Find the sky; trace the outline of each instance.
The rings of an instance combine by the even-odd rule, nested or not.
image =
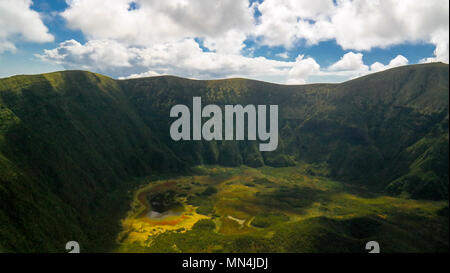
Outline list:
[[[403,65],[431,62],[449,62],[449,0],[443,0],[266,0],[100,0],[0,0],[0,78],[21,74],[35,74],[70,69],[88,70],[120,79],[164,75],[173,75],[197,79],[210,79],[242,77],[284,84],[300,84],[322,82],[341,82],[372,73]]]

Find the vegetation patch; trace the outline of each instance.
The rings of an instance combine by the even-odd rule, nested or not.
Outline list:
[[[380,241],[385,252],[448,251],[448,203],[444,201],[423,201],[375,194],[360,186],[335,181],[319,176],[312,176],[308,171],[315,167],[299,165],[294,167],[280,168],[263,167],[255,169],[246,167],[232,168],[213,166],[201,166],[197,167],[201,174],[154,182],[138,190],[127,218],[122,221],[123,230],[117,241],[121,244],[117,251],[148,252],[365,252],[365,243],[370,240]],[[184,210],[181,214],[168,216],[162,219],[152,219],[142,214],[150,204],[145,198],[142,203],[139,198],[140,194],[147,196],[164,196],[182,205]]]

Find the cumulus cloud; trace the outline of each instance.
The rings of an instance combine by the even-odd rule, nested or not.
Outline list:
[[[118,42],[106,40],[94,40],[88,41],[84,46],[75,40],[69,40],[64,42],[60,43],[59,47],[52,50],[44,50],[45,55],[43,55],[47,60],[51,60],[56,63],[64,65],[68,68],[72,68],[81,67],[85,69],[95,69],[103,71],[111,67],[130,67],[129,59],[133,54],[133,52],[128,50],[128,48]]]
[[[400,66],[407,65],[409,62],[407,58],[401,55],[398,55],[393,59],[386,65],[381,64],[383,63],[377,62],[373,63],[370,67],[371,72],[377,72],[396,67]]]
[[[432,43],[436,45],[436,47],[434,51],[434,56],[421,60],[421,62],[442,62],[449,63],[449,30],[445,31],[441,30],[442,31],[437,31],[433,33],[431,40]]]
[[[117,0],[113,1],[93,0],[67,0],[69,6],[61,15],[67,22],[70,28],[82,31],[89,39],[114,40],[129,45],[143,45],[148,46],[158,43],[175,42],[185,38],[205,38],[205,45],[212,50],[224,52],[239,52],[243,46],[243,42],[253,26],[253,9],[249,5],[247,0],[199,0],[195,1],[177,0],[168,1],[164,0]]]
[[[367,0],[337,0],[334,4],[332,0],[309,1],[287,0],[266,0],[256,8],[262,13],[255,31],[255,35],[260,36],[263,43],[272,46],[282,45],[290,48],[297,42],[302,40],[311,45],[324,41],[334,39],[343,49],[362,50],[369,50],[375,47],[384,47],[404,43],[414,43],[427,42],[436,45],[435,56],[430,60],[448,62],[449,16],[449,1],[431,0],[427,1],[415,0],[402,1],[396,0],[385,0],[381,1]]]
[[[361,53],[348,52],[335,63],[331,65],[326,69],[321,71],[318,75],[325,76],[340,76],[350,78],[350,79],[366,75],[372,73],[382,71],[388,69],[394,68],[400,66],[407,65],[409,61],[405,56],[399,55],[389,61],[389,63],[385,65],[379,62],[376,62],[369,66],[363,63],[363,54]]]
[[[333,1],[325,0],[309,1],[287,0],[265,0],[264,2],[256,6],[260,13],[259,23],[255,29],[254,34],[262,38],[262,42],[267,45],[272,46],[282,45],[289,48],[299,39],[303,38],[310,44],[315,44],[321,41],[332,38],[333,33],[329,22],[326,23],[327,11],[334,9]],[[323,17],[323,20],[312,23],[312,20],[317,20]]]
[[[127,79],[131,79],[147,77],[161,76],[162,74],[159,73],[151,70],[148,70],[150,71],[140,73],[132,74],[126,77],[119,77],[120,80]]]
[[[276,54],[276,56],[284,59],[288,59],[289,57],[288,53],[286,52],[283,52]]]
[[[311,76],[340,76],[346,78],[353,78],[395,67],[408,64],[408,60],[404,56],[399,55],[393,59],[386,65],[376,62],[369,66],[363,63],[363,54],[351,52],[344,54],[338,61],[326,68],[321,68],[314,58],[309,56],[299,55],[294,62],[273,60],[262,57],[248,57],[236,54],[203,51],[196,40],[189,38],[176,42],[157,44],[150,47],[126,46],[118,42],[110,40],[92,40],[82,44],[74,40],[62,42],[57,48],[50,50],[45,50],[43,54],[37,56],[44,60],[59,64],[68,69],[82,69],[100,72],[122,79],[166,75],[176,75],[184,77],[202,79],[211,79],[233,77],[244,77],[263,80],[270,78],[273,82],[292,84],[305,84]]]
[[[266,77],[283,77],[294,63],[271,60],[261,57],[252,58],[240,55],[216,52],[204,52],[194,39],[187,38],[176,42],[170,42],[158,44],[149,47],[127,46],[113,40],[91,40],[84,44],[72,40],[61,43],[57,48],[50,50],[45,50],[44,54],[38,55],[41,59],[57,63],[68,69],[79,68],[101,72],[117,77],[132,77],[171,74],[186,77],[207,79],[212,78],[235,77],[247,77],[259,79]]]
[[[255,2],[249,6],[248,0],[174,0],[170,1],[156,0],[117,0],[111,1],[89,0],[67,0],[68,8],[61,13],[69,28],[81,31],[88,40],[84,45],[74,40],[66,41],[38,56],[44,60],[57,63],[69,69],[83,69],[96,71],[120,78],[138,77],[168,74],[203,79],[234,77],[245,77],[283,83],[295,84],[308,83],[312,77],[339,77],[345,80],[409,63],[401,54],[386,64],[379,63],[365,64],[363,60],[364,51],[406,43],[433,43],[436,47],[433,55],[421,62],[441,61],[448,62],[448,2],[435,0],[426,1],[412,0],[407,1],[393,0],[378,1],[374,0],[320,0],[314,1],[292,0],[266,0],[261,3]],[[335,63],[327,67],[321,67],[313,57],[299,53],[295,61],[289,61],[290,50],[301,42],[311,45],[333,39],[347,52]],[[252,57],[257,46],[283,46],[285,51],[275,55],[283,61],[272,60],[265,57]],[[245,40],[252,40],[255,47],[244,45]],[[9,48],[10,44],[0,42],[0,47]],[[254,11],[259,11],[260,16],[254,17]]]
[[[288,75],[287,84],[304,84],[306,83],[309,76],[319,74],[320,70],[320,66],[312,57],[304,58],[304,55],[300,55],[296,58],[296,62],[293,65],[291,69],[289,70]]]
[[[31,9],[32,1],[30,0],[2,0],[0,3],[0,53],[7,51],[15,51],[16,48],[14,43],[19,40],[33,42],[50,42],[55,38],[48,32],[48,28],[43,23],[39,14],[35,11]]]
[[[368,70],[368,66],[366,66],[363,62],[363,54],[361,53],[348,52],[338,61],[330,66],[329,69],[331,71],[366,71]]]

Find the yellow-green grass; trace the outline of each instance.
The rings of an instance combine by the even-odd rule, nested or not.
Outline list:
[[[122,221],[123,230],[118,239],[120,252],[311,252],[364,251],[364,242],[368,240],[380,240],[384,250],[388,252],[441,251],[448,249],[448,216],[439,216],[439,210],[449,205],[446,201],[432,201],[416,200],[371,193],[361,187],[343,183],[320,176],[307,175],[307,170],[315,167],[300,165],[295,167],[277,168],[266,167],[256,168],[241,167],[229,168],[214,166],[198,166],[195,170],[196,175],[180,177],[151,183],[136,191],[127,217]],[[183,204],[185,210],[182,214],[157,221],[150,219],[143,213],[150,206],[138,197],[144,192],[174,190],[179,194],[178,200]],[[211,228],[194,227],[201,220],[207,221]],[[337,240],[334,246],[328,246],[329,240]]]

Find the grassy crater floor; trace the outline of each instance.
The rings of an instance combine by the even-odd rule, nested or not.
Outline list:
[[[346,184],[326,178],[320,166],[303,165],[294,167],[278,168],[265,167],[259,168],[228,168],[216,166],[200,166],[195,168],[195,175],[179,177],[174,179],[151,181],[135,192],[131,207],[126,218],[122,219],[122,230],[117,239],[119,246],[116,252],[365,252],[365,243],[374,240],[380,243],[381,252],[441,252],[449,250],[449,232],[448,201],[427,201],[393,197],[373,193],[359,186]],[[166,200],[168,204],[175,203],[179,206],[161,214],[152,212],[152,197],[162,195],[175,200]]]

